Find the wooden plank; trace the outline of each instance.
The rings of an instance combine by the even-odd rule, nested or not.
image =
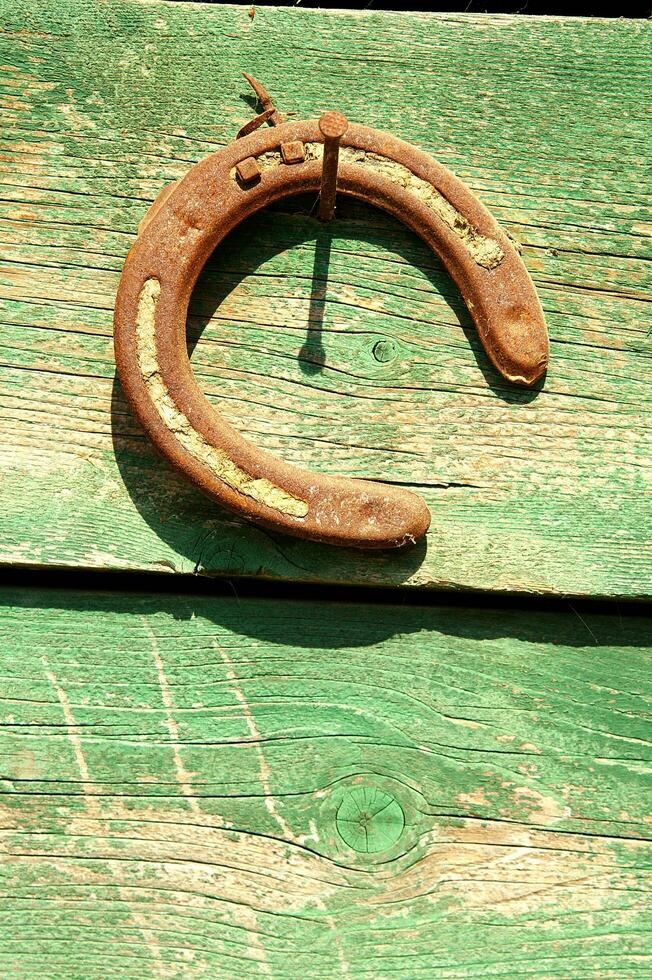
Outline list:
[[[17,1],[3,6],[2,65],[2,415],[1,559],[6,562],[271,576],[297,579],[622,596],[650,595],[650,195],[644,175],[650,130],[650,24],[645,22],[324,12],[223,6],[84,0]],[[251,115],[242,68],[264,79],[282,108],[310,118],[329,106],[415,142],[457,171],[520,242],[546,311],[552,342],[551,368],[544,389],[533,396],[502,385],[482,354],[456,290],[426,248],[397,223],[360,207],[344,206],[332,233],[299,207],[255,218],[218,250],[193,298],[189,328],[194,367],[207,394],[243,432],[292,461],[324,471],[398,482],[423,491],[434,514],[428,544],[397,555],[363,555],[300,543],[244,526],[195,493],[156,457],[128,412],[114,378],[110,318],[120,270],[139,221],[158,191],[203,156],[228,142]]]
[[[285,977],[592,978],[648,978],[651,966],[650,839],[650,618],[525,611],[341,605],[264,600],[4,590],[0,653],[0,852],[0,952],[3,978],[206,977]]]

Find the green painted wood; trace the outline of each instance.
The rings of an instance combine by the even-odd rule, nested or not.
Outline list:
[[[107,977],[204,977],[535,978],[648,978],[652,967],[650,772],[651,619],[522,611],[346,605],[237,599],[4,590],[0,634],[0,959],[5,980],[101,980]]]
[[[326,12],[246,7],[81,0],[1,3],[1,314],[2,454],[0,559],[13,563],[257,575],[297,579],[640,597],[651,593],[650,504],[650,195],[647,174],[652,97],[649,68],[651,28],[647,22]],[[189,328],[194,367],[207,394],[240,430],[289,460],[324,471],[398,482],[423,491],[434,514],[428,543],[399,555],[363,555],[304,544],[242,525],[191,489],[158,459],[131,418],[114,379],[110,318],[120,270],[140,219],[160,189],[205,155],[227,143],[252,113],[241,69],[261,77],[285,109],[310,118],[329,107],[415,142],[456,170],[519,241],[543,303],[551,332],[551,368],[544,389],[533,396],[505,387],[485,360],[457,292],[429,252],[399,224],[359,206],[343,205],[336,225],[325,229],[302,208],[258,216],[219,248],[193,298]]]

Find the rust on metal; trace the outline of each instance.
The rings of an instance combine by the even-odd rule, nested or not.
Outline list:
[[[320,220],[329,221],[334,217],[337,188],[338,165],[340,140],[345,134],[348,127],[348,121],[341,113],[330,111],[322,115],[319,120],[319,128],[324,140],[323,155],[323,162],[320,193]]]
[[[270,108],[265,110],[247,123],[240,129],[236,135],[236,139],[243,138],[256,130],[266,122],[271,121],[276,112],[276,108]]]
[[[305,158],[305,148],[302,142],[298,141],[294,141],[286,143],[281,143],[280,149],[284,164],[294,164],[303,162]]]
[[[126,260],[117,296],[114,321],[116,362],[126,397],[149,436],[166,458],[207,494],[242,516],[270,528],[317,541],[363,548],[389,548],[415,541],[427,532],[431,516],[421,497],[403,488],[347,478],[319,475],[284,462],[243,438],[209,403],[193,376],[185,342],[187,310],[192,289],[208,257],[230,231],[259,209],[293,194],[321,192],[322,204],[334,205],[336,193],[360,199],[391,213],[422,237],[441,259],[462,293],[485,349],[496,369],[512,383],[531,386],[543,376],[548,362],[547,329],[535,288],[512,241],[464,183],[429,155],[390,135],[325,114],[320,120],[279,122],[270,95],[256,80],[246,76],[261,101],[272,127],[258,128],[192,167],[182,180],[164,190],[141,222],[137,239]]]
[[[272,125],[279,125],[282,121],[281,115],[276,108],[270,95],[266,88],[252,76],[243,72],[243,76],[250,85],[254,91],[265,112],[270,111],[270,116],[269,118]]]
[[[244,184],[250,184],[260,178],[261,172],[257,161],[255,157],[251,156],[237,163],[235,170],[240,181]]]

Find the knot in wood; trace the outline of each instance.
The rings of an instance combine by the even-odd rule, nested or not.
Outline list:
[[[375,342],[373,349],[373,355],[376,361],[383,363],[391,361],[396,357],[397,349],[395,342],[390,339],[385,339]]]
[[[372,853],[389,849],[398,841],[402,834],[405,824],[405,817],[402,807],[394,796],[376,787],[354,787],[346,794],[339,807],[336,816],[336,827],[341,838],[352,849],[362,853]]]

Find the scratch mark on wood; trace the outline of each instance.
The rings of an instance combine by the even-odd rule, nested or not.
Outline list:
[[[233,693],[242,708],[248,729],[254,744],[259,764],[260,780],[264,795],[266,809],[278,824],[286,839],[294,843],[301,843],[301,839],[296,837],[294,832],[276,806],[276,802],[271,789],[269,767],[262,748],[260,732],[247,699],[238,681],[231,658],[227,652],[221,645],[214,641],[214,647],[221,657],[226,669],[226,673],[231,685]],[[338,929],[333,916],[329,914],[324,917],[334,939],[342,975],[347,975],[349,971],[349,965],[345,955]],[[316,904],[325,911],[326,907],[322,899],[316,899]]]
[[[241,706],[246,723],[253,742],[258,761],[261,786],[263,790],[266,809],[276,822],[287,840],[295,842],[295,837],[294,833],[281,813],[277,809],[275,799],[271,789],[270,778],[270,771],[261,744],[261,736],[250,707],[233,668],[233,663],[227,652],[217,641],[213,641],[214,648],[219,654],[225,666],[227,675],[235,698]]]
[[[76,722],[67,694],[58,681],[49,664],[48,658],[44,654],[42,661],[47,678],[56,693],[63,712],[67,728],[67,736],[72,746],[78,768],[81,776],[86,808],[91,816],[99,818],[99,802],[96,798],[96,789],[91,780],[80,737],[80,729]]]
[[[201,810],[195,793],[192,786],[191,775],[186,769],[181,756],[178,724],[174,716],[174,702],[165,671],[160,650],[156,636],[145,615],[142,619],[149,637],[159,685],[166,714],[166,722],[171,741],[175,772],[181,791],[194,815],[201,816]]]
[[[42,661],[47,679],[56,693],[63,712],[67,730],[67,736],[72,746],[76,763],[82,778],[85,809],[94,823],[95,833],[101,833],[102,828],[101,823],[102,818],[97,789],[93,784],[80,737],[80,729],[76,721],[73,710],[66,692],[59,682],[49,663],[48,658],[44,654]],[[125,902],[134,925],[138,928],[154,961],[154,971],[156,976],[167,976],[167,971],[163,963],[159,944],[155,935],[148,927],[146,918],[136,910],[123,885],[118,883],[117,888],[120,899]],[[108,861],[108,865],[111,875],[115,878],[112,862]]]

